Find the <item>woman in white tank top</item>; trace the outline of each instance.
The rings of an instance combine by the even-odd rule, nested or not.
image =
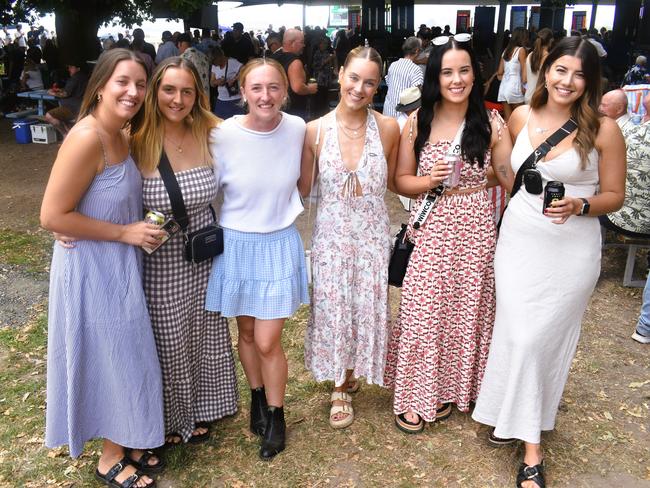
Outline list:
[[[528,35],[526,30],[522,28],[516,28],[511,39],[502,56],[500,62],[497,72],[497,76],[501,81],[497,98],[499,102],[503,102],[504,108],[504,114],[506,122],[512,112],[516,107],[524,102],[524,87],[526,83],[526,73],[523,68],[526,60],[526,53],[525,46],[528,40]]]
[[[526,80],[527,84],[525,94],[525,103],[529,104],[536,87],[540,68],[548,53],[552,46],[554,39],[552,29],[544,28],[537,33],[537,37],[535,41],[533,51],[527,56],[525,65],[526,71]]]

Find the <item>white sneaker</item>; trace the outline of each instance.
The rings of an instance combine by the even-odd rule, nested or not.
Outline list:
[[[632,334],[631,338],[636,341],[642,344],[650,344],[650,336],[646,336],[642,335],[636,331]]]

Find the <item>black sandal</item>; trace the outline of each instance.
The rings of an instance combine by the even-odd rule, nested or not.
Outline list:
[[[537,484],[539,488],[545,488],[544,467],[543,461],[538,464],[534,466],[529,466],[524,463],[520,464],[519,470],[517,474],[516,483],[517,488],[521,488],[523,482],[528,481],[532,481]]]
[[[497,447],[501,447],[514,444],[518,442],[518,439],[514,438],[501,438],[494,435],[494,429],[488,434],[488,441],[492,446]]]
[[[204,428],[207,430],[203,434],[199,434],[193,435],[186,441],[190,444],[199,444],[205,442],[209,439],[210,435],[210,431],[211,423],[205,422],[197,422],[195,425],[195,429],[200,428]]]
[[[398,428],[403,432],[409,434],[418,434],[424,431],[425,423],[421,416],[420,417],[417,413],[418,421],[414,423],[406,419],[405,413],[403,413],[395,416],[395,423]]]
[[[136,471],[136,473],[130,476],[121,483],[117,482],[115,479],[126,467],[130,465],[130,461],[126,456],[123,459],[110,468],[106,474],[102,475],[97,468],[95,471],[95,478],[102,483],[112,488],[135,488],[135,485],[140,478],[145,474],[140,471]],[[150,484],[145,485],[145,488],[153,488],[156,484],[155,480],[152,480]]]
[[[134,449],[127,449],[126,452],[130,464],[132,465],[138,470],[146,474],[157,474],[163,471],[165,464],[164,460],[161,457],[150,450],[143,450],[143,454],[136,461],[131,455]],[[149,461],[154,457],[158,458],[158,462],[154,464],[150,464]]]

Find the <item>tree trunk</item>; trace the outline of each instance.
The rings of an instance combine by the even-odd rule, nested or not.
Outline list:
[[[97,33],[100,22],[95,11],[91,8],[92,2],[87,2],[85,7],[81,1],[77,10],[62,10],[56,11],[55,23],[57,36],[57,41],[62,63],[67,64],[73,63],[85,68],[86,62],[97,59],[101,51],[97,38]]]

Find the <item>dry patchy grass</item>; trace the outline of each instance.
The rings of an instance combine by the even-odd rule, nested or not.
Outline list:
[[[214,434],[205,445],[178,447],[165,453],[170,468],[157,480],[160,487],[336,487],[377,486],[402,487],[501,487],[514,486],[514,474],[521,455],[520,448],[490,449],[485,440],[487,429],[471,420],[470,415],[455,411],[448,421],[427,427],[422,435],[405,436],[393,426],[390,391],[364,384],[353,400],[357,418],[351,427],[340,432],[330,428],[327,422],[331,384],[317,384],[303,366],[303,337],[309,308],[303,307],[287,324],[283,339],[291,367],[286,403],[287,422],[289,426],[287,450],[270,463],[258,459],[259,440],[247,431],[249,394],[242,372],[238,370],[241,394],[240,413],[216,423]],[[549,486],[630,487],[650,487],[650,445],[648,431],[650,383],[649,349],[630,340],[640,304],[641,290],[620,287],[625,255],[619,248],[605,251],[602,276],[585,317],[581,341],[560,409],[556,431],[544,435]],[[91,441],[82,457],[71,461],[65,448],[47,451],[43,446],[45,390],[46,325],[44,303],[35,308],[32,319],[21,328],[0,328],[0,487],[33,487],[56,486],[71,487],[98,486],[93,479],[99,444]],[[393,309],[398,302],[398,291],[390,290]]]

